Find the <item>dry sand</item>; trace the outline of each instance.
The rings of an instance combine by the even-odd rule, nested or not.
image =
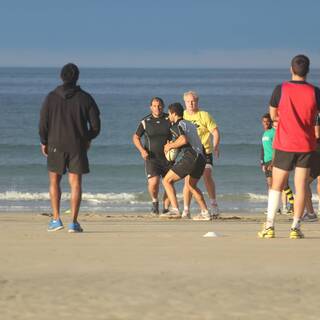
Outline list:
[[[46,231],[48,217],[40,215],[1,213],[0,220],[0,320],[23,319],[138,319],[223,319],[291,319],[320,319],[320,279],[318,275],[320,268],[319,246],[320,234],[319,223],[305,224],[303,228],[307,238],[300,240],[288,240],[289,217],[282,217],[276,227],[277,239],[257,239],[256,235],[264,216],[243,215],[238,219],[220,219],[214,222],[162,221],[139,215],[118,217],[111,215],[82,214],[80,222],[86,231],[82,234],[68,234],[66,229],[51,234]],[[221,235],[216,238],[203,238],[209,230]],[[62,220],[67,224],[69,215]]]

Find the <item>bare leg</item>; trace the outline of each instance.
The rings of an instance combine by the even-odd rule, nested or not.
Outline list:
[[[278,191],[282,191],[285,184],[289,176],[289,171],[284,170],[274,167],[273,166],[272,174],[273,178],[272,179],[272,185],[271,189],[274,190]]]
[[[163,178],[162,182],[165,190],[170,201],[171,205],[173,209],[177,209],[179,208],[175,190],[174,185],[175,182],[181,179],[178,175],[171,170],[170,169],[164,178]]]
[[[157,201],[158,197],[159,190],[160,178],[159,176],[155,176],[148,179],[148,189],[150,196],[152,200],[153,201]]]
[[[190,209],[191,200],[192,198],[192,194],[189,189],[188,182],[187,183],[188,178],[186,176],[184,183],[183,194],[184,204],[184,208],[186,208]]]
[[[271,187],[272,185],[272,177],[268,177],[266,178],[267,186],[268,191]]]
[[[310,178],[309,182],[306,187],[306,198],[305,203],[306,211],[313,214],[314,212],[314,210],[312,202],[312,196],[311,185],[312,181]]]
[[[54,220],[58,220],[60,216],[60,208],[61,192],[60,183],[62,176],[59,174],[52,172],[49,171],[48,176],[49,174],[49,190],[51,205],[53,213],[53,218]]]
[[[296,167],[295,172],[294,181],[295,185],[296,195],[294,209],[294,218],[299,219],[300,219],[303,214],[304,209],[305,205],[306,195],[306,189],[308,182],[309,175],[310,169],[306,168]]]
[[[82,175],[80,174],[69,173],[69,182],[71,190],[71,197],[70,201],[71,205],[71,212],[73,220],[73,222],[77,222],[78,215],[81,201],[82,197]]]
[[[170,205],[170,201],[168,197],[166,192],[164,192],[163,197],[163,209],[168,209]]]
[[[287,204],[287,197],[284,191],[282,191],[282,200],[281,198],[282,202],[282,208],[285,209]]]
[[[203,177],[207,192],[210,199],[216,199],[216,188],[215,183],[212,176],[212,170],[210,166],[210,168],[206,167],[204,170],[203,175]]]
[[[199,206],[202,211],[207,211],[208,209],[202,193],[200,189],[197,186],[199,179],[196,179],[189,176],[187,176],[186,181],[187,184],[190,191],[194,197],[197,202]]]

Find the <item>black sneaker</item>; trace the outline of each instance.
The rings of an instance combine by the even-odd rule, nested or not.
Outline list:
[[[154,215],[159,215],[159,202],[152,202],[151,214]]]
[[[165,208],[163,208],[162,213],[164,214],[169,212],[169,209]]]

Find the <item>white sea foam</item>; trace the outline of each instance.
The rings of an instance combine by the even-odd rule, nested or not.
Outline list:
[[[104,201],[113,202],[129,202],[133,201],[139,197],[140,193],[95,193],[97,194],[91,193],[83,193],[82,198],[83,200],[91,202],[106,202]],[[15,201],[30,201],[49,200],[49,193],[45,192],[35,193],[25,192],[11,191],[7,191],[0,194],[0,200]],[[62,193],[62,200],[66,200],[70,199],[70,193]]]
[[[268,200],[268,195],[266,194],[262,194],[248,193],[249,199],[249,200],[260,201],[264,201],[264,202]]]
[[[136,204],[150,202],[148,194],[143,192],[129,193],[83,193],[82,200],[86,201],[93,204],[114,203],[125,203]],[[49,193],[45,192],[34,192],[36,193],[28,192],[11,191],[8,191],[0,193],[0,201],[40,201],[49,200]],[[243,193],[245,194],[222,194],[218,195],[218,199],[222,202],[224,201],[231,202],[240,202],[244,201],[261,202],[267,202],[268,198],[267,194]],[[62,200],[70,200],[70,193],[62,193]],[[312,200],[315,201],[319,200],[317,194],[312,194]],[[182,193],[177,194],[179,200],[182,200]]]

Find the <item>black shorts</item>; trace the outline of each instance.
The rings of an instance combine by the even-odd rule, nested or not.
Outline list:
[[[204,155],[206,163],[206,167],[207,167],[211,168],[213,165],[213,157],[212,153],[204,153]]]
[[[275,149],[274,154],[273,166],[280,169],[284,170],[289,171],[293,170],[294,167],[309,168],[311,167],[312,157],[313,159],[314,152],[289,152],[278,150]]]
[[[320,151],[317,150],[314,154],[312,160],[310,170],[310,177],[313,177],[311,178],[316,179],[320,174]]]
[[[205,158],[200,154],[195,153],[187,151],[180,160],[176,163],[174,165],[171,169],[172,171],[178,175],[181,179],[189,175],[193,178],[198,179],[200,179],[203,173],[206,163]]]
[[[152,177],[159,176],[160,176],[164,177],[169,170],[171,166],[170,162],[169,162],[165,159],[157,159],[153,158],[151,159],[147,159],[145,162],[145,169],[146,175],[148,179]]]
[[[267,161],[269,162],[264,163],[264,165],[266,168],[265,172],[264,173],[266,178],[268,178],[272,177],[272,167],[271,170],[267,169],[267,167],[269,167],[271,165],[272,161]]]
[[[65,174],[67,170],[71,173],[80,174],[84,174],[89,173],[89,164],[87,155],[87,151],[80,151],[76,153],[71,153],[59,151],[57,148],[48,146],[48,150],[47,165],[48,171],[54,172],[60,174]]]

